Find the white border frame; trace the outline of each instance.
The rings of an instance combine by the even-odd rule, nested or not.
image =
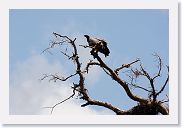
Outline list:
[[[14,1],[6,0],[1,0],[0,5],[1,5],[0,10],[0,56],[1,60],[0,65],[0,109],[0,121],[4,124],[178,124],[178,5],[176,0],[150,0],[152,1],[144,0],[127,0],[123,1],[115,0],[110,1],[96,0],[67,0],[63,1],[55,0],[18,0]],[[169,9],[169,61],[170,71],[169,90],[169,94],[170,104],[169,106],[170,114],[166,116],[162,115],[146,116],[143,115],[139,116],[127,115],[129,116],[112,116],[108,115],[88,116],[80,116],[78,119],[78,116],[63,116],[65,117],[50,115],[39,115],[35,116],[25,115],[9,115],[9,42],[9,9]]]

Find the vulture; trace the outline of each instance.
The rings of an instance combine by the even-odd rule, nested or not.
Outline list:
[[[108,56],[110,52],[107,46],[107,42],[105,40],[97,38],[94,38],[87,35],[84,35],[86,38],[89,45],[90,46],[92,47],[91,54],[94,55],[98,53],[99,52],[104,54],[106,58]]]

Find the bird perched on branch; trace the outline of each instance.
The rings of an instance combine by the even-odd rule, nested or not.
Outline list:
[[[108,56],[110,52],[107,46],[107,42],[105,40],[97,38],[94,38],[87,35],[83,35],[85,36],[90,47],[92,47],[91,54],[94,55],[98,53],[99,52],[104,54],[106,58]]]

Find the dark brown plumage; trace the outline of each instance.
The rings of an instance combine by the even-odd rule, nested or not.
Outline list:
[[[87,35],[84,35],[86,38],[89,45],[89,46],[93,47],[92,51],[90,52],[95,52],[95,53],[99,52],[104,54],[105,56],[105,57],[109,55],[110,52],[107,46],[107,42],[105,40],[97,38],[94,38]]]

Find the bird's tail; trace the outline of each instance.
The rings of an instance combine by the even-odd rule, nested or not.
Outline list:
[[[109,56],[110,51],[109,50],[107,46],[107,45],[103,46],[98,50],[105,55],[105,57]]]
[[[105,47],[104,53],[105,57],[109,56],[110,51],[109,51],[108,47]]]

